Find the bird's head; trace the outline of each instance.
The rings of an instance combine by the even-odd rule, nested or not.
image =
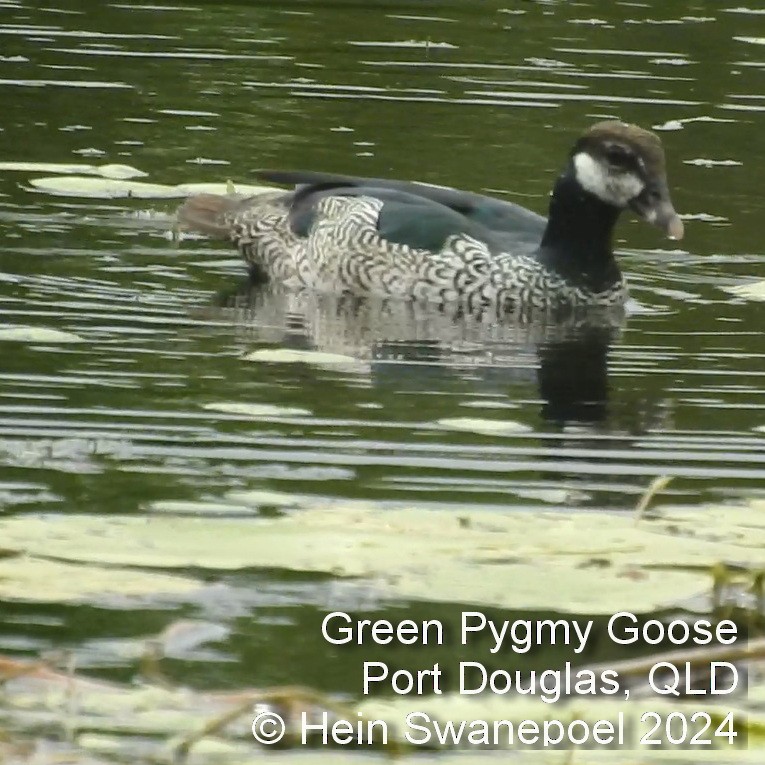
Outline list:
[[[576,179],[581,187],[604,202],[619,209],[630,208],[641,218],[663,230],[670,239],[680,240],[684,233],[684,226],[672,203],[667,182],[664,152],[659,137],[654,133],[620,121],[604,121],[594,125],[583,134],[573,148],[571,158]]]

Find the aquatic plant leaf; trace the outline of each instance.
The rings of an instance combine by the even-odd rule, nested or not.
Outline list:
[[[97,176],[114,179],[127,179],[143,177],[147,177],[147,173],[127,165],[117,164],[107,164],[99,166],[76,163],[15,162],[0,162],[0,171],[40,172],[73,175],[79,174]]]
[[[5,163],[5,169],[24,169],[46,171],[59,174],[48,177],[30,179],[29,182],[36,190],[60,196],[71,196],[100,199],[133,198],[147,199],[156,198],[181,198],[194,194],[207,193],[228,194],[228,186],[224,183],[193,183],[174,185],[157,184],[131,180],[132,178],[145,177],[146,173],[124,165],[61,165],[42,163],[38,165],[34,163]],[[283,190],[273,187],[253,185],[236,186],[236,193],[242,197]],[[9,168],[9,164],[19,166]],[[0,171],[4,165],[0,163]]]
[[[74,333],[43,327],[17,325],[0,327],[0,341],[19,342],[33,344],[70,344],[87,342],[84,338]]]
[[[106,567],[91,564],[59,562],[21,555],[0,559],[0,600],[51,603],[94,601],[106,602],[115,597],[175,596],[198,591],[202,583],[176,575]]]
[[[0,520],[0,536],[6,546],[28,554],[103,565],[167,569],[188,567],[220,571],[266,568],[331,574],[372,583],[381,596],[421,600],[608,615],[619,610],[648,611],[712,591],[711,568],[722,561],[760,566],[765,537],[765,516],[756,505],[704,509],[666,508],[637,524],[630,515],[577,513],[569,511],[524,511],[468,510],[453,514],[421,508],[390,508],[354,503],[323,502],[317,498],[313,504],[301,502],[302,512],[278,517],[177,517],[161,514],[148,518],[128,516],[18,516]],[[236,504],[246,503],[242,493],[225,497]]]
[[[279,348],[265,348],[245,354],[244,360],[253,361],[263,361],[283,363],[319,363],[323,364],[332,363],[342,364],[353,363],[357,361],[354,357],[337,354],[306,350]]]
[[[301,363],[310,364],[324,368],[332,368],[336,367],[349,368],[354,371],[364,371],[366,365],[358,359],[353,357],[335,353],[297,349],[277,348],[263,348],[246,354],[242,359],[246,361],[274,363]]]
[[[446,429],[475,433],[483,435],[512,435],[529,432],[533,430],[530,426],[512,420],[502,419],[504,420],[467,417],[456,417],[438,419],[436,424]]]
[[[241,415],[247,418],[251,418],[256,419],[261,418],[307,416],[311,415],[310,410],[296,407],[284,407],[276,405],[238,402],[215,402],[203,405],[204,409],[223,413]]]
[[[30,179],[29,182],[34,188],[44,192],[61,196],[69,196],[99,199],[132,198],[146,199],[153,198],[177,198],[185,196],[184,192],[174,186],[148,183],[139,181],[81,176],[52,176],[48,177]]]

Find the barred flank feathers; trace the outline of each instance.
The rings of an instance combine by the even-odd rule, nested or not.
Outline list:
[[[239,207],[242,201],[242,196],[226,196],[211,194],[200,194],[188,197],[178,209],[176,215],[177,226],[181,229],[192,230],[208,235],[224,238],[228,237],[231,227],[231,221],[227,213],[231,213]]]

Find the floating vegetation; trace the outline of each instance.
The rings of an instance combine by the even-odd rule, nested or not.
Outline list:
[[[0,327],[0,342],[17,342],[31,344],[73,344],[86,342],[84,338],[74,333],[45,327],[19,325]]]
[[[107,199],[126,198],[130,197],[142,199],[157,198],[172,198],[186,196],[177,187],[136,181],[88,177],[89,176],[52,176],[48,177],[30,179],[31,186],[40,191],[61,196],[81,197]]]
[[[124,167],[112,165],[94,169],[93,175],[64,175],[65,169],[58,171],[63,175],[29,179],[31,186],[39,191],[59,196],[99,199],[135,198],[140,199],[167,199],[184,198],[190,195],[202,193],[227,194],[231,192],[231,186],[226,183],[193,183],[169,185],[130,180],[131,174],[120,175],[118,169]],[[253,185],[236,185],[236,193],[246,197],[275,190],[273,187]],[[111,176],[103,172],[104,168],[113,168]],[[133,171],[144,177],[145,173]],[[84,171],[80,168],[90,166],[80,166],[79,173]],[[125,172],[133,169],[126,167]],[[76,166],[60,166],[63,168]]]
[[[0,162],[0,171],[10,171],[74,175],[99,176],[103,178],[124,180],[142,177],[146,177],[147,173],[127,165],[115,164],[107,164],[99,166],[80,163],[17,162],[16,162]]]
[[[311,416],[310,410],[296,407],[286,407],[268,404],[236,402],[215,402],[203,405],[203,409],[234,415],[240,415],[245,418],[254,419]]]
[[[348,366],[356,368],[362,363],[354,357],[335,353],[307,350],[280,348],[264,348],[246,354],[243,358],[246,361],[276,363],[302,363],[316,365],[321,367]]]
[[[489,419],[468,417],[440,418],[436,424],[441,427],[452,430],[495,436],[509,436],[521,433],[531,432],[533,429],[529,426],[522,423],[506,419]]]
[[[753,582],[763,565],[762,550],[765,545],[765,500],[754,500],[746,505],[695,509],[668,506],[644,516],[638,525],[630,515],[553,510],[535,511],[464,510],[456,517],[441,511],[418,508],[395,508],[351,502],[293,500],[303,511],[264,517],[256,511],[263,506],[282,506],[257,493],[231,492],[231,517],[221,517],[225,502],[214,501],[214,512],[205,513],[202,501],[195,505],[198,515],[156,513],[150,517],[113,515],[22,516],[0,519],[0,540],[15,555],[5,559],[0,587],[6,599],[42,600],[52,578],[41,578],[36,589],[24,567],[52,559],[62,566],[105,567],[118,579],[121,571],[127,583],[142,570],[167,571],[192,568],[204,573],[264,569],[330,574],[373,589],[380,597],[574,613],[609,614],[622,610],[645,612],[680,604],[705,593],[709,604],[730,599],[756,601]],[[98,598],[103,584],[100,574],[84,572],[83,585],[75,577],[56,585],[67,590],[62,597]],[[159,592],[178,593],[180,599],[195,589],[193,579],[173,577],[140,584]],[[726,563],[744,574],[723,582],[715,572]],[[241,517],[247,505],[253,507],[252,518]],[[198,590],[206,583],[200,574]]]
[[[142,599],[147,597],[181,599],[200,590],[202,586],[200,582],[174,574],[150,572],[121,567],[117,568],[82,562],[59,562],[39,557],[12,554],[3,549],[0,553],[0,600],[48,603],[63,603],[82,602],[106,604],[115,602],[122,598]]]

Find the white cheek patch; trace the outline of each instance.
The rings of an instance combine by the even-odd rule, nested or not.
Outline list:
[[[597,196],[604,201],[609,201],[607,175],[604,171],[603,167],[588,153],[581,152],[574,156],[574,164],[577,180],[584,189]]]
[[[636,174],[628,172],[620,173],[614,172],[585,152],[580,152],[575,155],[573,159],[577,180],[584,189],[593,194],[606,203],[619,207],[624,207],[644,190],[644,183]]]

